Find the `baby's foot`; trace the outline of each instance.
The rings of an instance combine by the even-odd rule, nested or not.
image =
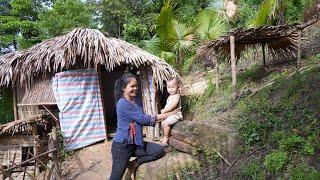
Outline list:
[[[169,140],[169,138],[168,137],[164,137],[161,142],[164,146],[169,146],[168,142]]]

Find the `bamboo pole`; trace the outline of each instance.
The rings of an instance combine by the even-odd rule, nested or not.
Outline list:
[[[233,94],[233,98],[236,99],[237,97],[237,69],[236,65],[235,48],[235,37],[234,35],[230,35],[230,52],[231,60],[232,76],[232,84]]]

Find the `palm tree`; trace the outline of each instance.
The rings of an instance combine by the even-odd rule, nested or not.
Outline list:
[[[223,21],[224,20],[228,22],[228,17],[223,14],[216,11],[211,6],[210,10],[205,10],[200,13],[197,18],[199,25],[197,32],[201,40],[206,41],[217,39],[220,36],[227,31],[227,25],[228,24]],[[211,61],[216,64],[216,88],[218,92],[219,90],[219,63],[217,58],[211,59]]]
[[[215,11],[208,10],[204,10],[197,16],[197,20],[199,24],[198,27],[197,32],[199,36],[200,39],[204,41],[213,40],[217,38],[227,31],[227,25],[220,17]]]
[[[173,17],[173,11],[172,4],[171,0],[167,0],[164,4],[159,15],[156,20],[155,30],[156,32],[156,37],[159,38],[159,43],[158,47],[160,48],[160,53],[162,50],[162,55],[165,55],[167,58],[170,57],[169,52],[173,53],[175,56],[175,60],[174,64],[180,71],[184,59],[190,52],[194,50],[194,47],[196,38],[195,31],[196,33],[196,28],[192,26],[188,26],[185,24],[176,21]]]

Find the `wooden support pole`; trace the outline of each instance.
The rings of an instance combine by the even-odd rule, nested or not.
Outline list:
[[[58,151],[54,151],[56,152],[52,152],[53,163],[54,165],[53,172],[54,172],[56,176],[55,178],[58,180],[62,179],[61,178],[61,172],[60,168],[59,159]],[[58,139],[57,130],[56,128],[53,128],[51,133],[52,133],[51,139],[52,138],[53,147],[56,148],[58,147],[58,141],[57,143]],[[50,147],[52,147],[51,145]]]
[[[106,115],[105,104],[103,96],[104,91],[103,93],[102,79],[101,66],[100,66],[98,67],[97,68],[97,72],[99,85],[100,95],[102,105],[101,105],[103,109],[104,119],[105,128],[106,138],[106,142],[108,139],[107,122]]]
[[[300,67],[301,57],[301,42],[302,30],[299,31],[298,41],[298,45],[297,60],[297,69],[301,68]]]
[[[232,35],[230,37],[230,51],[231,61],[232,77],[232,81],[233,97],[235,99],[237,99],[237,69],[236,65],[235,48],[235,37],[236,36]]]
[[[19,119],[18,115],[18,111],[17,108],[18,110],[17,103],[17,89],[14,85],[13,88],[13,106],[14,116],[14,120],[18,120]]]
[[[216,92],[219,92],[219,78],[220,80],[219,71],[219,63],[217,59],[216,62],[216,76],[215,80],[216,88]]]
[[[37,144],[38,146],[37,141],[38,141],[37,132],[37,125],[35,122],[32,126],[32,134],[34,142],[34,144],[33,151],[36,158],[38,154],[38,149]],[[35,177],[36,175],[37,177],[40,173],[40,171],[38,163],[35,157]]]
[[[263,66],[266,66],[266,62],[265,51],[265,43],[262,43],[262,47],[263,57]]]
[[[44,105],[41,106],[53,117],[53,118],[58,128],[59,127],[60,127],[59,119]]]

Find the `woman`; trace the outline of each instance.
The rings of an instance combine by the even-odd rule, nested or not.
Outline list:
[[[143,163],[153,161],[163,156],[164,154],[164,148],[160,145],[149,142],[144,142],[142,133],[143,125],[154,126],[158,122],[177,112],[177,110],[168,113],[152,116],[144,114],[142,109],[135,100],[137,94],[138,86],[136,78],[131,74],[124,74],[121,78],[116,81],[115,85],[114,94],[116,102],[117,122],[117,127],[115,137],[114,136],[111,150],[113,163],[110,179],[114,179],[121,180],[126,168],[129,164],[129,172],[132,179],[134,179],[136,168]],[[130,157],[138,157],[129,163],[130,158]]]

